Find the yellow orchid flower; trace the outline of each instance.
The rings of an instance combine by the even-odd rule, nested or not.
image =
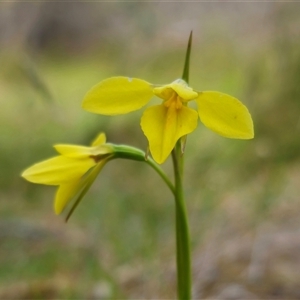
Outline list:
[[[199,115],[200,119],[205,126],[223,137],[239,139],[250,139],[254,137],[253,122],[250,114],[248,110],[240,101],[233,97],[219,92],[211,91],[198,92],[193,89],[182,79],[178,79],[167,85],[155,85],[141,79],[122,77],[112,77],[102,81],[91,89],[86,95],[82,105],[85,110],[95,113],[106,115],[112,115],[125,114],[139,109],[146,105],[153,96],[157,96],[163,100],[161,104],[147,108],[143,114],[141,121],[141,127],[148,140],[151,153],[155,161],[160,164],[164,162],[174,147],[178,139],[190,133],[196,129]],[[198,107],[198,111],[188,107],[188,101],[195,100]]]
[[[54,209],[56,214],[60,214],[73,197],[80,193],[79,201],[87,191],[105,164],[113,155],[113,150],[112,146],[106,143],[106,137],[104,133],[101,133],[94,141],[90,147],[71,145],[66,145],[62,144],[53,146],[60,155],[49,159],[39,163],[35,164],[24,171],[21,176],[27,180],[34,183],[49,185],[58,185],[59,187],[56,193],[54,204]]]

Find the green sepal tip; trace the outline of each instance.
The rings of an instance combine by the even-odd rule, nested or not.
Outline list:
[[[192,42],[192,34],[193,32],[191,30],[190,34],[187,47],[185,59],[184,68],[182,78],[186,83],[189,83],[189,71],[190,57]]]

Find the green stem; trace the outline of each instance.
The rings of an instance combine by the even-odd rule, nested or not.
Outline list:
[[[174,196],[175,194],[175,187],[164,172],[160,167],[152,158],[148,157],[146,159],[146,155],[145,152],[137,148],[125,145],[113,145],[111,144],[114,150],[114,157],[112,158],[120,158],[134,160],[138,161],[142,161],[146,163],[153,168],[156,172],[163,180],[169,188]]]
[[[146,162],[149,165],[155,170],[164,181],[170,189],[174,196],[175,196],[175,188],[174,186],[166,175],[159,166],[155,163],[153,159],[149,158],[148,158]]]
[[[176,215],[176,236],[177,258],[177,283],[178,299],[183,300],[187,300],[191,299],[191,269],[190,246],[190,239],[188,221],[186,207],[184,197],[182,179],[182,175],[183,157],[181,154],[180,144],[178,142],[172,153],[173,162],[174,166],[175,184],[175,193]]]

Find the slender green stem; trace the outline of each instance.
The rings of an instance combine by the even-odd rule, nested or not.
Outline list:
[[[172,192],[175,197],[175,188],[174,186],[166,175],[162,170],[157,163],[155,163],[153,159],[149,158],[148,158],[146,162],[149,165],[153,168],[164,181],[170,189]]]
[[[163,180],[169,188],[171,191],[174,196],[175,194],[175,188],[171,181],[170,180],[161,168],[152,158],[148,157],[146,160],[146,156],[145,152],[137,148],[125,145],[113,145],[111,144],[114,150],[114,154],[113,158],[118,158],[129,159],[139,161],[143,161],[153,168],[156,172]]]
[[[190,239],[188,221],[185,202],[184,197],[182,179],[182,175],[183,157],[181,154],[180,144],[178,142],[176,146],[172,152],[172,157],[174,166],[175,184],[175,193],[176,215],[176,236],[177,258],[177,283],[178,299],[183,300],[187,300],[191,299],[191,269],[190,246]]]

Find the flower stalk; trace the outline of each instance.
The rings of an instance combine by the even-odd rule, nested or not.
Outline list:
[[[183,175],[184,157],[183,153],[186,141],[186,136],[184,136],[178,140],[172,152],[172,158],[174,170],[175,188],[175,208],[176,230],[176,251],[177,273],[177,289],[178,299],[183,300],[187,300],[191,299],[192,278],[191,271],[191,261],[190,236],[187,212],[183,187]],[[188,85],[189,77],[189,67],[192,37],[192,33],[191,31],[189,38],[185,59],[184,68],[182,78]]]
[[[113,145],[115,158],[120,158],[133,160],[140,161],[147,163],[150,167],[154,169],[158,175],[159,175],[169,188],[171,191],[174,196],[175,194],[175,188],[173,184],[167,176],[163,171],[161,167],[150,157],[146,157],[146,153],[143,151],[137,148],[125,145]]]
[[[191,288],[192,284],[191,271],[190,238],[189,227],[183,188],[183,174],[182,170],[183,162],[184,157],[181,154],[181,150],[180,143],[178,143],[172,152],[172,156],[174,168],[175,186],[175,195],[176,229],[176,250],[177,272],[177,287],[178,299],[182,300],[186,300],[191,299]]]

